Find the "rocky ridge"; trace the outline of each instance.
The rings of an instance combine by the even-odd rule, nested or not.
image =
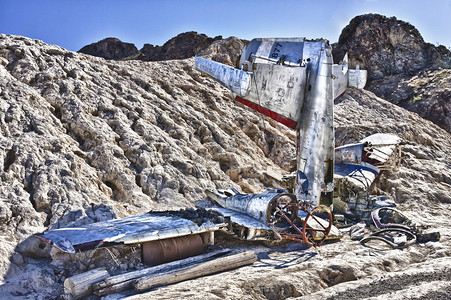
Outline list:
[[[141,50],[138,59],[146,61],[158,61],[176,59],[184,59],[192,57],[202,50],[206,49],[210,45],[215,41],[223,39],[221,35],[214,38],[207,37],[205,34],[199,34],[196,32],[188,32],[182,33],[169,40],[162,46],[155,46],[151,44],[145,44]]]
[[[0,274],[4,279],[0,296],[23,295],[34,297],[62,294],[62,283],[65,278],[86,270],[101,266],[118,271],[136,267],[136,262],[128,258],[134,255],[130,249],[119,248],[112,251],[121,259],[118,267],[108,258],[104,249],[70,256],[62,255],[29,235],[50,228],[80,225],[86,223],[137,214],[153,209],[165,210],[206,204],[204,189],[236,187],[245,192],[261,191],[270,186],[278,186],[277,179],[290,169],[289,161],[295,156],[295,133],[232,101],[228,91],[208,77],[203,76],[193,68],[193,59],[161,62],[113,61],[73,52],[35,40],[16,36],[0,35],[0,140],[0,228],[3,233],[0,237]],[[201,278],[196,288],[199,296],[218,297],[214,291],[220,289],[226,298],[243,298],[253,299],[301,296],[349,280],[357,282],[372,270],[379,274],[402,269],[420,261],[426,263],[440,253],[445,260],[449,255],[449,206],[451,202],[450,134],[420,117],[381,99],[367,91],[351,90],[335,105],[336,144],[353,142],[373,133],[381,132],[398,134],[404,139],[402,163],[398,172],[387,172],[380,177],[372,192],[388,194],[418,222],[438,228],[444,237],[441,243],[429,245],[425,252],[416,246],[406,252],[370,260],[364,255],[354,268],[335,269],[334,265],[346,266],[345,261],[332,259],[339,253],[348,260],[357,246],[349,242],[325,245],[324,252],[318,254],[318,260],[326,258],[323,272],[311,273],[311,279],[321,284],[307,287],[285,283],[304,276],[306,264],[301,264],[287,273],[269,264],[267,272],[254,274],[248,284],[240,284],[250,275],[239,271],[221,275],[230,289],[224,291],[223,286],[206,290]],[[182,283],[175,296],[186,299],[194,289],[189,283]],[[167,287],[156,291],[154,295],[170,295]],[[294,254],[284,251],[279,258],[283,261]],[[384,260],[393,267],[385,269]],[[334,279],[339,274],[349,274],[353,274]]]
[[[171,39],[161,46],[155,46],[151,44],[144,44],[143,48],[139,50],[133,44],[123,42],[116,38],[107,38],[100,41],[83,47],[78,52],[108,59],[121,60],[128,60],[135,59],[145,61],[159,61],[190,58],[196,55],[201,55],[229,65],[235,65],[240,52],[246,41],[235,37],[231,37],[224,39],[220,36],[211,38],[203,34],[199,34],[193,31],[182,33]]]
[[[340,35],[338,43],[334,44],[333,57],[338,62],[347,51],[351,68],[358,66],[368,71],[368,82],[365,88],[372,91],[378,96],[416,113],[440,126],[446,130],[451,131],[451,86],[449,76],[445,75],[451,67],[451,51],[442,46],[437,47],[429,43],[425,43],[419,31],[412,25],[406,22],[399,20],[394,17],[389,18],[378,14],[368,14],[354,17]]]
[[[120,60],[132,57],[136,57],[140,53],[134,44],[128,43],[123,42],[116,38],[106,38],[98,42],[87,45],[82,48],[77,52],[81,53],[88,54],[95,56],[102,57],[106,59]]]
[[[419,31],[412,25],[406,22],[399,20],[395,17],[390,18],[376,14],[365,14],[353,18],[347,26],[343,29],[338,41],[335,45],[333,52],[334,59],[338,61],[343,58],[344,54],[348,52],[350,65],[353,69],[357,64],[363,69],[368,70],[368,77],[369,81],[385,78],[392,75],[402,74],[411,76],[424,69],[436,69],[440,67],[451,67],[451,53],[444,46],[436,47],[429,43],[425,43]]]

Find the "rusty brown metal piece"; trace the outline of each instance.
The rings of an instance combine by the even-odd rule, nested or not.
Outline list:
[[[319,246],[327,237],[330,232],[332,225],[332,215],[330,211],[327,207],[320,205],[312,209],[306,216],[302,230],[302,236],[306,244],[310,246]],[[325,214],[328,221],[323,218]],[[323,214],[320,218],[319,214]]]
[[[319,246],[326,239],[332,228],[332,215],[330,211],[327,207],[322,205],[314,207],[310,205],[298,202],[295,198],[290,197],[284,200],[292,200],[287,202],[283,202],[283,198],[278,201],[273,201],[273,215],[272,224],[282,238],[304,243],[310,246]],[[304,217],[303,218],[299,216],[299,211]],[[287,229],[286,225],[290,226]]]
[[[151,266],[173,261],[197,255],[202,254],[205,248],[202,238],[199,234],[194,235],[189,235],[175,238],[153,241],[142,243],[142,262],[147,265]]]

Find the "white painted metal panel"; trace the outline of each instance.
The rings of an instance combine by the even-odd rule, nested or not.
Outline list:
[[[195,65],[196,69],[209,75],[219,82],[223,85],[229,88],[234,93],[243,97],[246,96],[249,88],[250,80],[250,76],[247,72],[219,63],[202,58],[196,56],[195,61]]]

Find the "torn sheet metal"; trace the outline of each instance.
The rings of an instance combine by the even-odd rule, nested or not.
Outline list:
[[[334,176],[337,180],[342,177],[346,177],[353,185],[359,186],[365,189],[369,188],[377,176],[381,172],[378,168],[366,163],[362,163],[360,164],[336,164],[334,171]]]
[[[206,191],[207,195],[218,204],[222,207],[210,207],[208,210],[226,218],[229,220],[229,231],[237,236],[241,239],[252,240],[282,240],[270,225],[275,201],[286,194],[286,190],[280,189],[270,189],[260,194],[242,194],[233,188],[232,190],[221,190],[217,192]]]
[[[369,197],[369,190],[378,175],[384,170],[396,168],[399,162],[400,156],[400,147],[399,145],[402,140],[398,136],[390,134],[375,134],[361,140],[357,143],[350,144],[335,148],[335,167],[334,172],[335,192],[333,203],[335,218],[338,221],[344,220],[345,217],[354,221],[360,221],[371,222],[371,211],[376,208],[394,206],[394,202],[380,197]]]
[[[335,160],[337,164],[343,163],[352,164],[361,164],[362,162],[370,164],[374,166],[383,168],[396,167],[397,162],[400,155],[399,150],[400,152],[399,144],[401,143],[402,139],[395,135],[389,134],[382,134],[378,133],[367,137],[357,143],[349,144],[335,148]]]
[[[338,147],[335,148],[335,164],[359,164],[363,161],[364,151],[364,144],[362,143],[357,143],[353,144],[350,144]]]
[[[367,156],[366,162],[370,163],[376,166],[381,170],[392,169],[397,167],[401,155],[401,151],[400,144],[403,140],[401,138],[395,135],[378,133],[367,137],[361,140],[360,142],[367,146],[364,149]]]
[[[65,252],[72,253],[79,251],[118,244],[131,244],[171,238],[210,231],[215,231],[227,225],[223,223],[223,219],[205,210],[183,210],[181,211],[151,212],[141,215],[106,221],[88,224],[83,226],[72,228],[61,228],[34,235],[36,237],[44,241]]]
[[[208,210],[223,217],[228,220],[229,225],[227,229],[228,232],[235,235],[239,238],[243,240],[268,240],[272,241],[281,240],[281,237],[277,235],[273,228],[246,214],[229,209],[221,207],[212,207],[207,209]]]
[[[241,226],[243,226],[254,229],[263,230],[271,230],[273,229],[269,226],[265,224],[246,214],[241,213],[234,210],[229,209],[221,207],[209,207],[208,210],[220,215],[230,218],[231,222]]]

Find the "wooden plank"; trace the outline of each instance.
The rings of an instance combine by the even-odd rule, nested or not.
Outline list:
[[[97,290],[94,290],[94,294],[98,295],[99,296],[103,296],[111,294],[118,293],[123,291],[128,290],[133,288],[133,284],[135,280],[136,279],[133,279],[129,280],[112,285],[108,286],[104,288],[101,288]]]
[[[106,278],[92,285],[95,294],[101,296],[122,291],[133,288],[134,279],[161,272],[166,272],[175,269],[184,267],[216,257],[224,255],[231,252],[231,250],[227,248],[223,249],[220,249],[196,256],[148,268]]]
[[[68,292],[76,299],[84,297],[92,293],[92,287],[91,289],[92,284],[101,280],[109,276],[108,271],[102,268],[97,268],[99,269],[94,269],[87,272],[83,273],[67,278],[64,282],[64,289]]]
[[[144,291],[155,287],[175,283],[186,280],[200,277],[236,268],[254,263],[258,259],[254,251],[247,251],[237,254],[231,255],[191,266],[176,270],[172,270],[164,273],[146,276],[135,280],[134,284],[133,284],[136,291]]]

